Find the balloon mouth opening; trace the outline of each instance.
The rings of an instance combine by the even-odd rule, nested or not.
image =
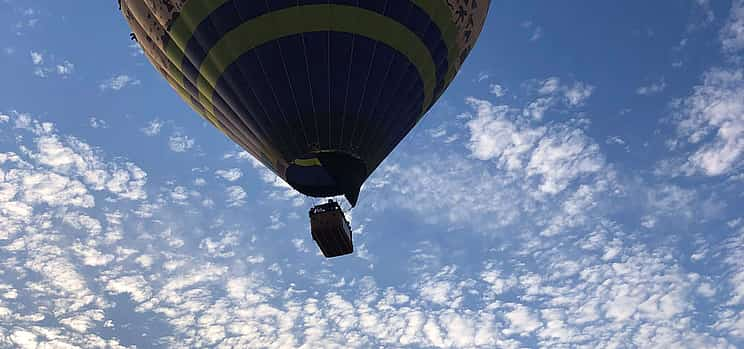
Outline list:
[[[341,151],[321,151],[304,155],[292,161],[286,171],[286,180],[294,189],[305,195],[313,197],[330,197],[344,195],[353,208],[356,205],[361,187],[368,174],[366,164],[356,156]]]

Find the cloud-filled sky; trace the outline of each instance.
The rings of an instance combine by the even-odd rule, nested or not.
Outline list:
[[[248,347],[305,348],[432,347],[611,347],[736,348],[744,343],[744,0],[581,2],[494,1],[480,41],[449,90],[365,184],[357,207],[348,213],[355,235],[356,253],[327,261],[311,239],[306,210],[318,201],[301,196],[189,109],[149,64],[137,44],[129,40],[129,30],[114,1],[0,0],[0,348]]]

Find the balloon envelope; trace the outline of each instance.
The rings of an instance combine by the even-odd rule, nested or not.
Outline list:
[[[362,183],[416,124],[449,85],[478,37],[486,17],[491,0],[137,0],[120,0],[122,11],[147,57],[185,101],[208,121],[301,193],[317,197],[344,195],[355,206]]]

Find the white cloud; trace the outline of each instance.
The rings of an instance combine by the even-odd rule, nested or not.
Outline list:
[[[497,97],[502,97],[506,94],[507,90],[507,89],[502,86],[498,84],[492,83],[489,88],[489,92],[493,95]]]
[[[522,114],[528,116],[540,121],[548,110],[561,104],[567,107],[572,108],[583,106],[586,100],[593,94],[595,87],[589,84],[582,82],[576,82],[570,85],[562,84],[560,78],[556,77],[550,77],[541,81],[530,80],[526,83],[527,89],[534,89],[539,96],[524,108]]]
[[[154,136],[159,134],[163,125],[163,124],[160,120],[156,119],[155,120],[151,120],[146,127],[142,128],[141,130],[145,135],[150,136]]]
[[[696,0],[695,2],[696,4],[703,13],[704,17],[703,20],[703,24],[708,24],[712,22],[715,18],[715,14],[711,7],[711,1],[709,0]]]
[[[662,78],[646,86],[642,86],[636,89],[636,93],[639,95],[648,96],[652,95],[657,94],[664,91],[667,86],[664,78]]]
[[[740,0],[733,0],[729,17],[720,34],[723,47],[725,51],[733,54],[740,50],[744,49],[744,1]]]
[[[38,343],[37,339],[39,338],[35,334],[26,330],[20,329],[15,329],[9,337],[12,343],[23,349],[33,349],[37,348]]]
[[[557,134],[542,138],[535,149],[526,168],[528,176],[542,176],[542,183],[539,188],[543,193],[554,194],[562,191],[575,179],[582,175],[598,172],[604,166],[604,161],[599,152],[599,147],[595,144],[590,142],[580,129],[574,130],[562,130]]]
[[[70,62],[65,60],[62,64],[56,65],[56,71],[58,75],[65,77],[70,75],[74,72],[75,66]]]
[[[476,117],[466,123],[471,134],[468,147],[475,158],[482,160],[496,159],[508,169],[513,170],[522,168],[528,154],[534,147],[537,140],[545,134],[546,129],[542,127],[533,128],[527,125],[521,125],[513,121],[509,114],[511,110],[506,106],[495,106],[486,101],[469,98],[468,103],[476,109]]]
[[[89,119],[89,123],[90,127],[95,128],[108,128],[108,125],[106,121],[95,117],[90,117]]]
[[[518,304],[514,308],[503,316],[510,322],[510,327],[507,331],[507,333],[516,333],[523,336],[529,336],[531,332],[536,330],[543,325],[542,323],[537,315],[532,313],[527,307]]]
[[[744,71],[740,70],[713,69],[705,73],[703,84],[695,87],[692,94],[678,104],[678,132],[690,144],[699,145],[696,151],[689,156],[685,170],[689,172],[699,172],[711,176],[724,175],[739,167],[744,153]]]
[[[186,188],[182,186],[177,186],[173,188],[173,189],[170,193],[170,198],[175,202],[181,204],[185,204],[185,201],[189,198],[190,194]]]
[[[479,72],[475,80],[475,82],[481,82],[490,78],[490,75],[486,72]]]
[[[115,279],[109,280],[106,285],[106,290],[114,294],[127,293],[133,301],[140,303],[147,301],[152,296],[152,291],[147,281],[142,276],[136,275],[138,276],[125,276]]]
[[[36,65],[40,65],[44,63],[44,58],[42,53],[31,51],[30,54],[32,61],[33,64]]]
[[[592,94],[594,90],[594,86],[589,85],[581,82],[577,82],[572,86],[564,88],[564,96],[570,106],[578,106],[583,104],[585,100],[589,98]]]
[[[509,120],[509,109],[504,106],[494,106],[489,102],[470,98],[468,102],[477,110],[477,117],[467,123],[471,133],[471,140],[468,146],[476,158],[483,160],[496,158],[507,169],[512,170],[525,169],[527,176],[540,176],[543,180],[540,190],[546,193],[553,194],[560,192],[573,180],[584,174],[598,172],[605,162],[599,152],[599,147],[588,139],[582,131],[577,129],[572,130],[564,127],[556,127],[549,133],[544,127],[531,127]]]
[[[44,78],[48,77],[50,70],[51,69],[38,67],[34,69],[34,75],[40,78]]]
[[[555,103],[555,99],[551,97],[542,97],[537,99],[532,102],[524,109],[523,114],[525,116],[529,116],[536,120],[541,120],[548,109],[552,107]]]
[[[522,27],[530,31],[530,36],[529,41],[536,41],[542,38],[543,32],[543,31],[542,27],[534,24],[534,23],[530,21],[526,21],[522,23]]]
[[[70,76],[74,71],[75,65],[67,60],[65,60],[61,63],[56,65],[46,66],[44,64],[46,60],[43,53],[32,51],[31,50],[30,54],[33,65],[35,66],[34,71],[34,75],[41,78],[45,78],[49,76],[49,74],[55,73],[63,78]],[[52,55],[52,61],[54,61],[54,57]]]
[[[193,147],[195,143],[194,139],[179,133],[177,133],[170,136],[169,141],[169,147],[172,151],[177,152],[185,152]]]
[[[243,188],[239,186],[229,186],[226,190],[228,196],[227,201],[229,207],[242,206],[246,203],[246,199],[247,195]]]
[[[549,95],[554,93],[558,91],[561,87],[560,83],[560,79],[556,77],[551,77],[542,81],[542,84],[538,90],[538,93],[542,95]]]
[[[110,90],[118,91],[127,87],[132,86],[140,85],[141,81],[127,75],[121,74],[113,77],[100,83],[98,88],[103,91]]]
[[[214,173],[218,176],[230,182],[233,182],[241,178],[243,174],[242,173],[239,168],[230,168],[232,169],[222,170],[218,170]]]

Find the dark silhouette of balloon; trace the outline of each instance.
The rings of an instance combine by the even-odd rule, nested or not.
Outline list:
[[[452,81],[481,32],[491,0],[121,0],[120,5],[136,39],[152,63],[186,102],[217,128],[301,193],[316,197],[343,195],[355,206],[362,183],[416,124]]]

